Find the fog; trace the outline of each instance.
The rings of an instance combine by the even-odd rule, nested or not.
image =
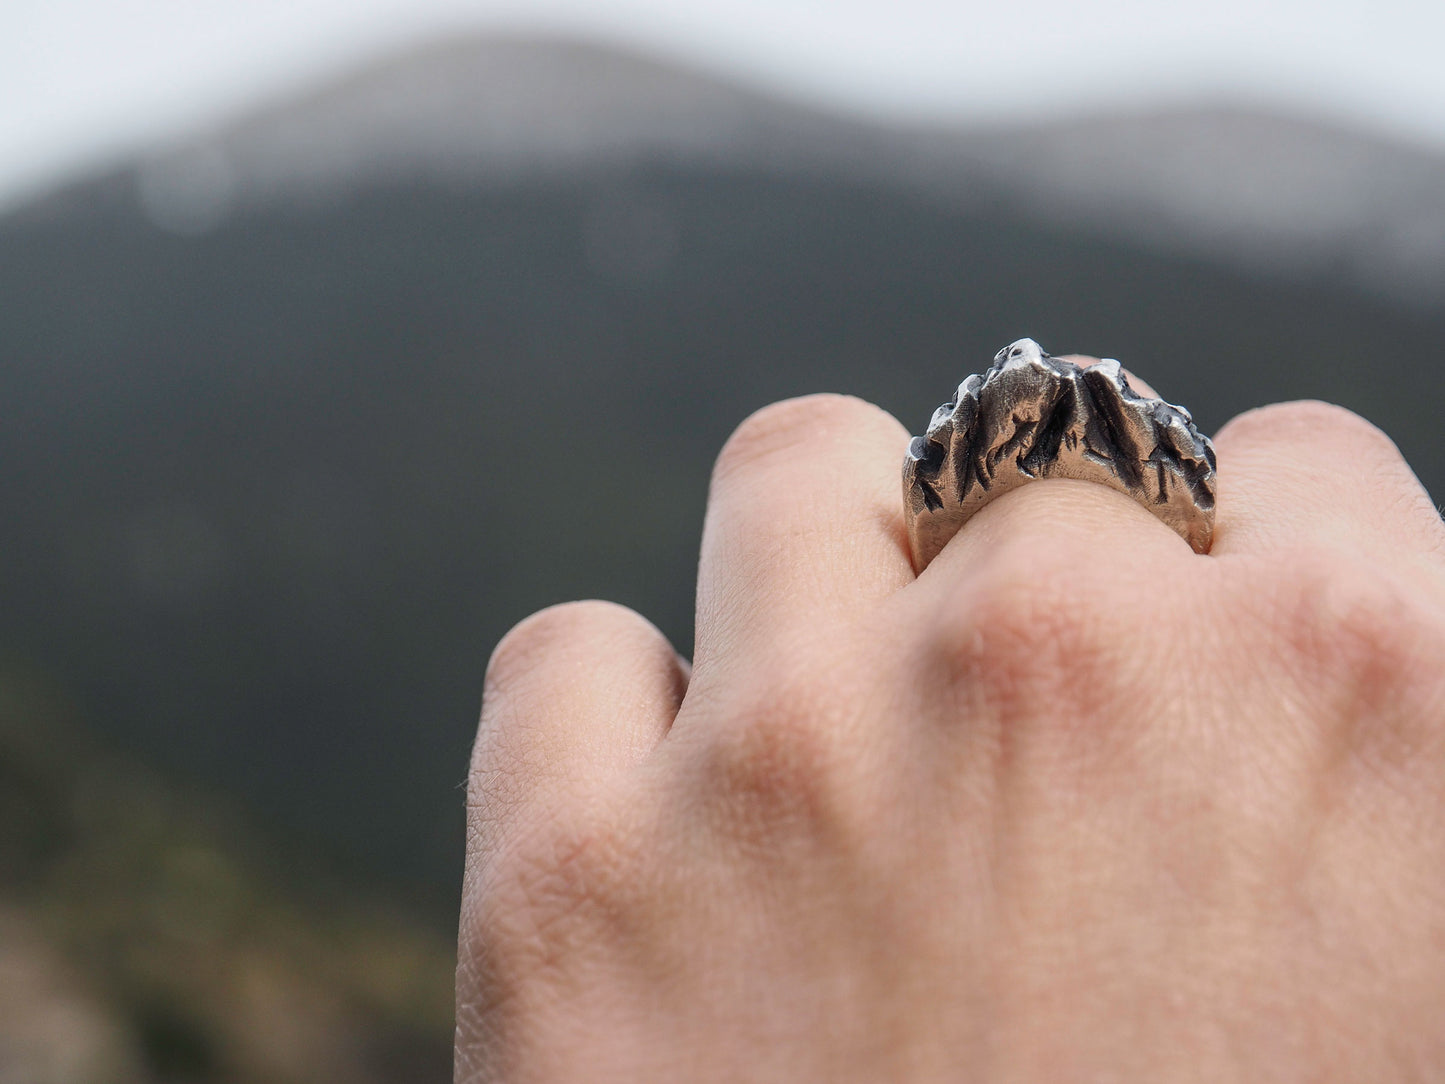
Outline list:
[[[141,146],[289,91],[402,41],[462,29],[560,30],[644,46],[790,96],[885,116],[1011,120],[1198,100],[1246,101],[1375,128],[1410,140],[1445,145],[1445,83],[1438,64],[1439,43],[1445,39],[1445,5],[1419,0],[1374,3],[1226,0],[1188,6],[1126,0],[1097,5],[1045,0],[998,4],[903,0],[888,4],[858,0],[695,0],[684,8],[664,0],[215,0],[202,5],[156,0],[10,0],[0,23],[0,205],[70,172],[91,168]]]

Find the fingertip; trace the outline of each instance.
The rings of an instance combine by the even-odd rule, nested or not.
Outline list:
[[[725,443],[716,460],[713,474],[714,484],[739,476],[767,475],[769,464],[778,459],[793,460],[811,445],[837,439],[842,434],[875,435],[905,447],[910,435],[899,421],[882,408],[855,396],[835,393],[817,393],[771,403],[753,412],[739,424]]]
[[[633,651],[654,660],[665,657],[675,664],[676,656],[665,636],[644,616],[625,606],[605,600],[580,600],[555,604],[536,612],[519,622],[502,637],[490,656],[484,676],[484,697],[531,678],[546,680],[560,671],[615,663],[621,657]]]
[[[613,603],[591,600],[554,605],[526,618],[504,636],[492,654],[484,684],[481,717],[471,759],[469,803],[482,822],[501,823],[558,788],[582,786],[628,769],[649,754],[670,728],[688,687],[689,669],[657,627],[632,610]]]
[[[697,655],[704,670],[728,655],[745,667],[747,657],[771,652],[781,639],[823,626],[855,612],[867,601],[885,597],[914,579],[905,536],[899,478],[910,436],[897,420],[877,406],[847,395],[819,394],[777,402],[750,415],[723,446],[715,466],[704,525],[698,578]]]

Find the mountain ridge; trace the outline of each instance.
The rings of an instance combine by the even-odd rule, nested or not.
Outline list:
[[[577,38],[507,35],[440,38],[379,57],[116,166],[152,222],[174,233],[201,235],[246,206],[279,202],[313,204],[344,199],[362,189],[417,181],[465,188],[658,164],[758,169],[777,174],[830,175],[888,185],[971,208],[1000,203],[1031,218],[1287,278],[1328,273],[1397,303],[1429,306],[1445,301],[1445,154],[1346,126],[1229,102],[1123,112],[1028,124],[888,124],[796,102],[649,53]]]

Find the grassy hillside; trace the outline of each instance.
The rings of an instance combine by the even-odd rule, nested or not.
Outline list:
[[[238,1084],[408,1084],[449,1079],[453,951],[449,938],[370,894],[302,864],[298,853],[257,832],[228,802],[202,792],[175,788],[129,759],[106,753],[80,730],[64,698],[36,676],[0,670],[0,1076],[15,1081],[139,1084],[176,1080]]]

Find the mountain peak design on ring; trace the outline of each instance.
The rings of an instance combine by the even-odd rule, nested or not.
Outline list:
[[[1133,391],[1118,360],[1105,359],[1087,368],[1046,354],[1035,340],[1024,338],[1000,351],[987,371],[969,376],[958,388],[953,399],[936,410],[924,435],[912,439],[903,467],[905,514],[914,567],[920,573],[964,523],[992,499],[1031,481],[1048,478],[1067,478],[1100,483],[1132,497],[1185,539],[1197,553],[1207,553],[1213,537],[1216,457],[1210,441],[1197,430],[1187,409]]]

